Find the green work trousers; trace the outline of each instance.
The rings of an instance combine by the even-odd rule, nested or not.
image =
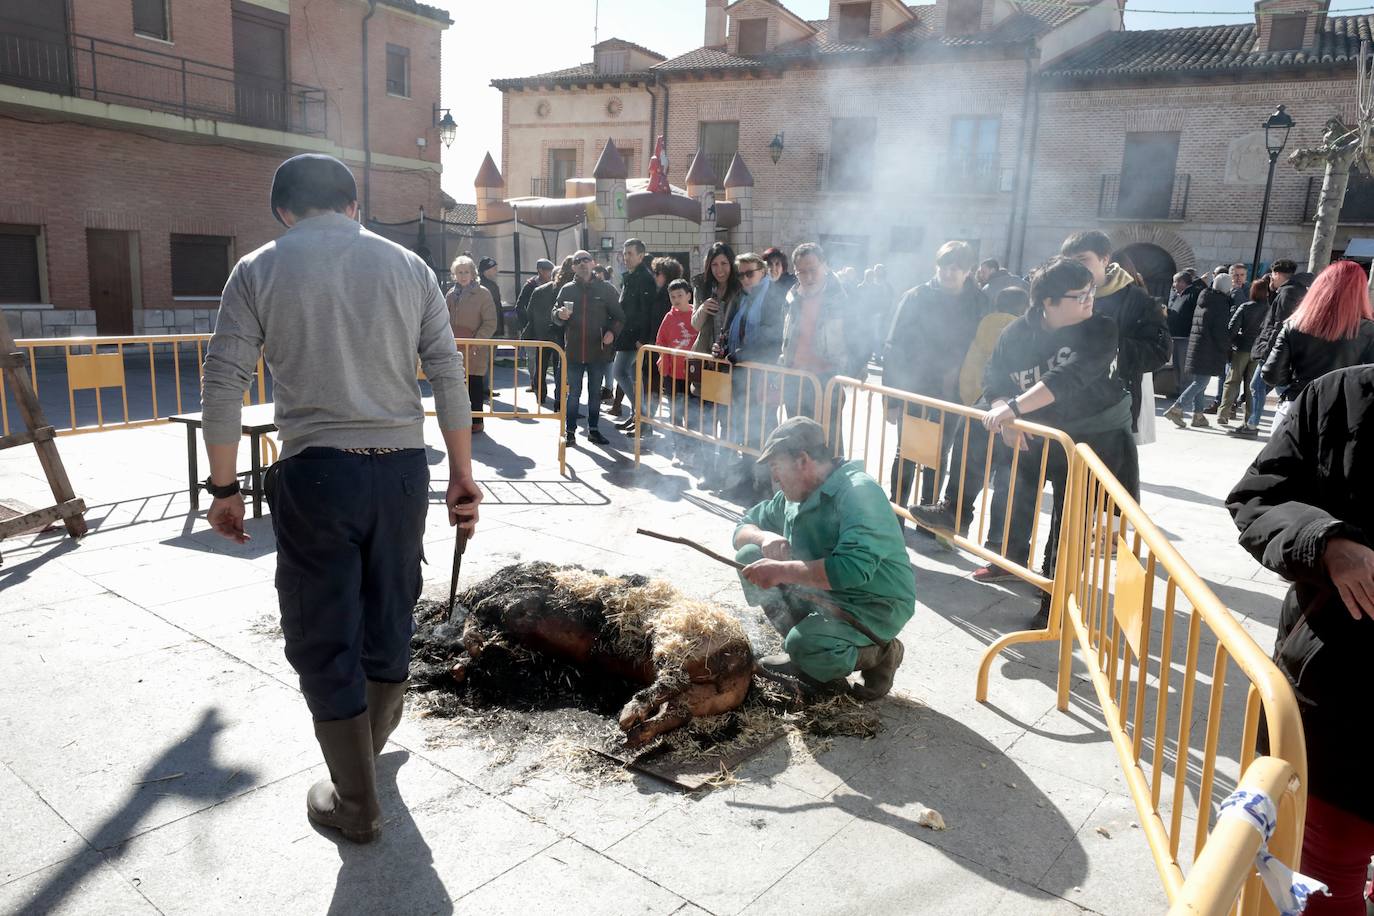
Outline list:
[[[793,587],[785,593],[778,589],[761,589],[740,577],[746,601],[753,606],[775,603],[787,605],[797,623],[784,637],[784,648],[795,665],[807,676],[822,683],[845,677],[855,670],[860,647],[871,645],[871,641],[849,625],[834,619],[808,601],[807,592],[819,595],[815,590]],[[764,558],[760,547],[751,544],[737,549],[736,561],[747,565]]]

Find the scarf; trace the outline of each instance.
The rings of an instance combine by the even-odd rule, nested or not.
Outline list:
[[[745,341],[748,327],[759,320],[759,312],[771,285],[771,279],[765,276],[752,290],[744,294],[728,330],[728,348],[730,353],[738,353]]]

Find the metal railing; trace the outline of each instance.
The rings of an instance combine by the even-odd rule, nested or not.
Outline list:
[[[326,93],[323,89],[238,71],[227,67],[86,35],[38,32],[0,18],[0,83],[99,101],[162,111],[189,117],[212,119],[309,135],[324,135],[327,129]]]
[[[1153,186],[1135,186],[1128,182],[1123,196],[1121,173],[1103,174],[1100,183],[1098,209],[1098,217],[1104,219],[1131,219],[1181,221],[1186,219],[1191,179],[1190,174],[1178,173],[1174,175],[1171,187]]]
[[[1236,788],[1261,789],[1275,801],[1279,819],[1269,851],[1294,869],[1299,865],[1307,783],[1305,744],[1295,696],[1289,683],[1092,450],[1079,444],[1070,465],[1049,630],[1007,634],[987,648],[978,672],[977,699],[986,703],[989,670],[995,657],[1011,644],[1059,639],[1057,706],[1068,709],[1073,649],[1076,640],[1170,905],[1190,904],[1189,913],[1276,912],[1254,870],[1259,833],[1225,826],[1221,849],[1208,849],[1219,803]],[[1235,679],[1247,688],[1242,702],[1227,704],[1227,687]],[[1266,730],[1268,756],[1255,756],[1262,711]],[[1223,757],[1222,731],[1229,721],[1235,757]],[[1181,850],[1186,818],[1192,819],[1192,850]],[[1193,734],[1199,725],[1205,730],[1199,743]],[[1185,875],[1183,862],[1194,863]]]
[[[722,187],[735,153],[708,153],[704,155],[716,175],[716,187]]]
[[[1000,158],[997,154],[986,155],[950,156],[941,163],[935,174],[936,189],[945,193],[956,193],[961,191],[979,193],[993,193],[1000,190],[1002,172]]]
[[[548,178],[532,178],[530,194],[533,197],[541,197],[555,199],[564,199],[567,195],[565,181]]]

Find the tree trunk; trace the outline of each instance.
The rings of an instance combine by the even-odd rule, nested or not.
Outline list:
[[[1319,272],[1329,264],[1340,213],[1348,186],[1350,168],[1358,151],[1358,147],[1348,153],[1335,156],[1327,162],[1323,179],[1321,196],[1318,204],[1307,270],[1315,274]]]

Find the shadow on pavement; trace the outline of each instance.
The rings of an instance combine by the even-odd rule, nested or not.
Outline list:
[[[327,912],[333,916],[366,912],[406,912],[432,914],[450,914],[455,911],[452,899],[435,869],[433,851],[421,833],[399,791],[396,778],[399,768],[410,759],[407,751],[384,753],[377,761],[376,774],[378,794],[385,817],[381,838],[375,843],[361,846],[347,841],[335,830],[315,828],[317,833],[335,843],[340,859],[334,894]]]
[[[186,798],[212,805],[223,801],[255,784],[258,777],[255,770],[241,766],[230,769],[214,762],[216,737],[225,727],[216,708],[210,708],[203,713],[198,723],[182,737],[177,739],[143,769],[124,804],[87,839],[88,845],[116,860],[121,853],[115,847],[135,834],[144,818],[166,797]],[[103,860],[95,857],[77,855],[54,873],[20,912],[26,916],[36,916],[56,911],[64,897],[78,885],[88,871]]]

